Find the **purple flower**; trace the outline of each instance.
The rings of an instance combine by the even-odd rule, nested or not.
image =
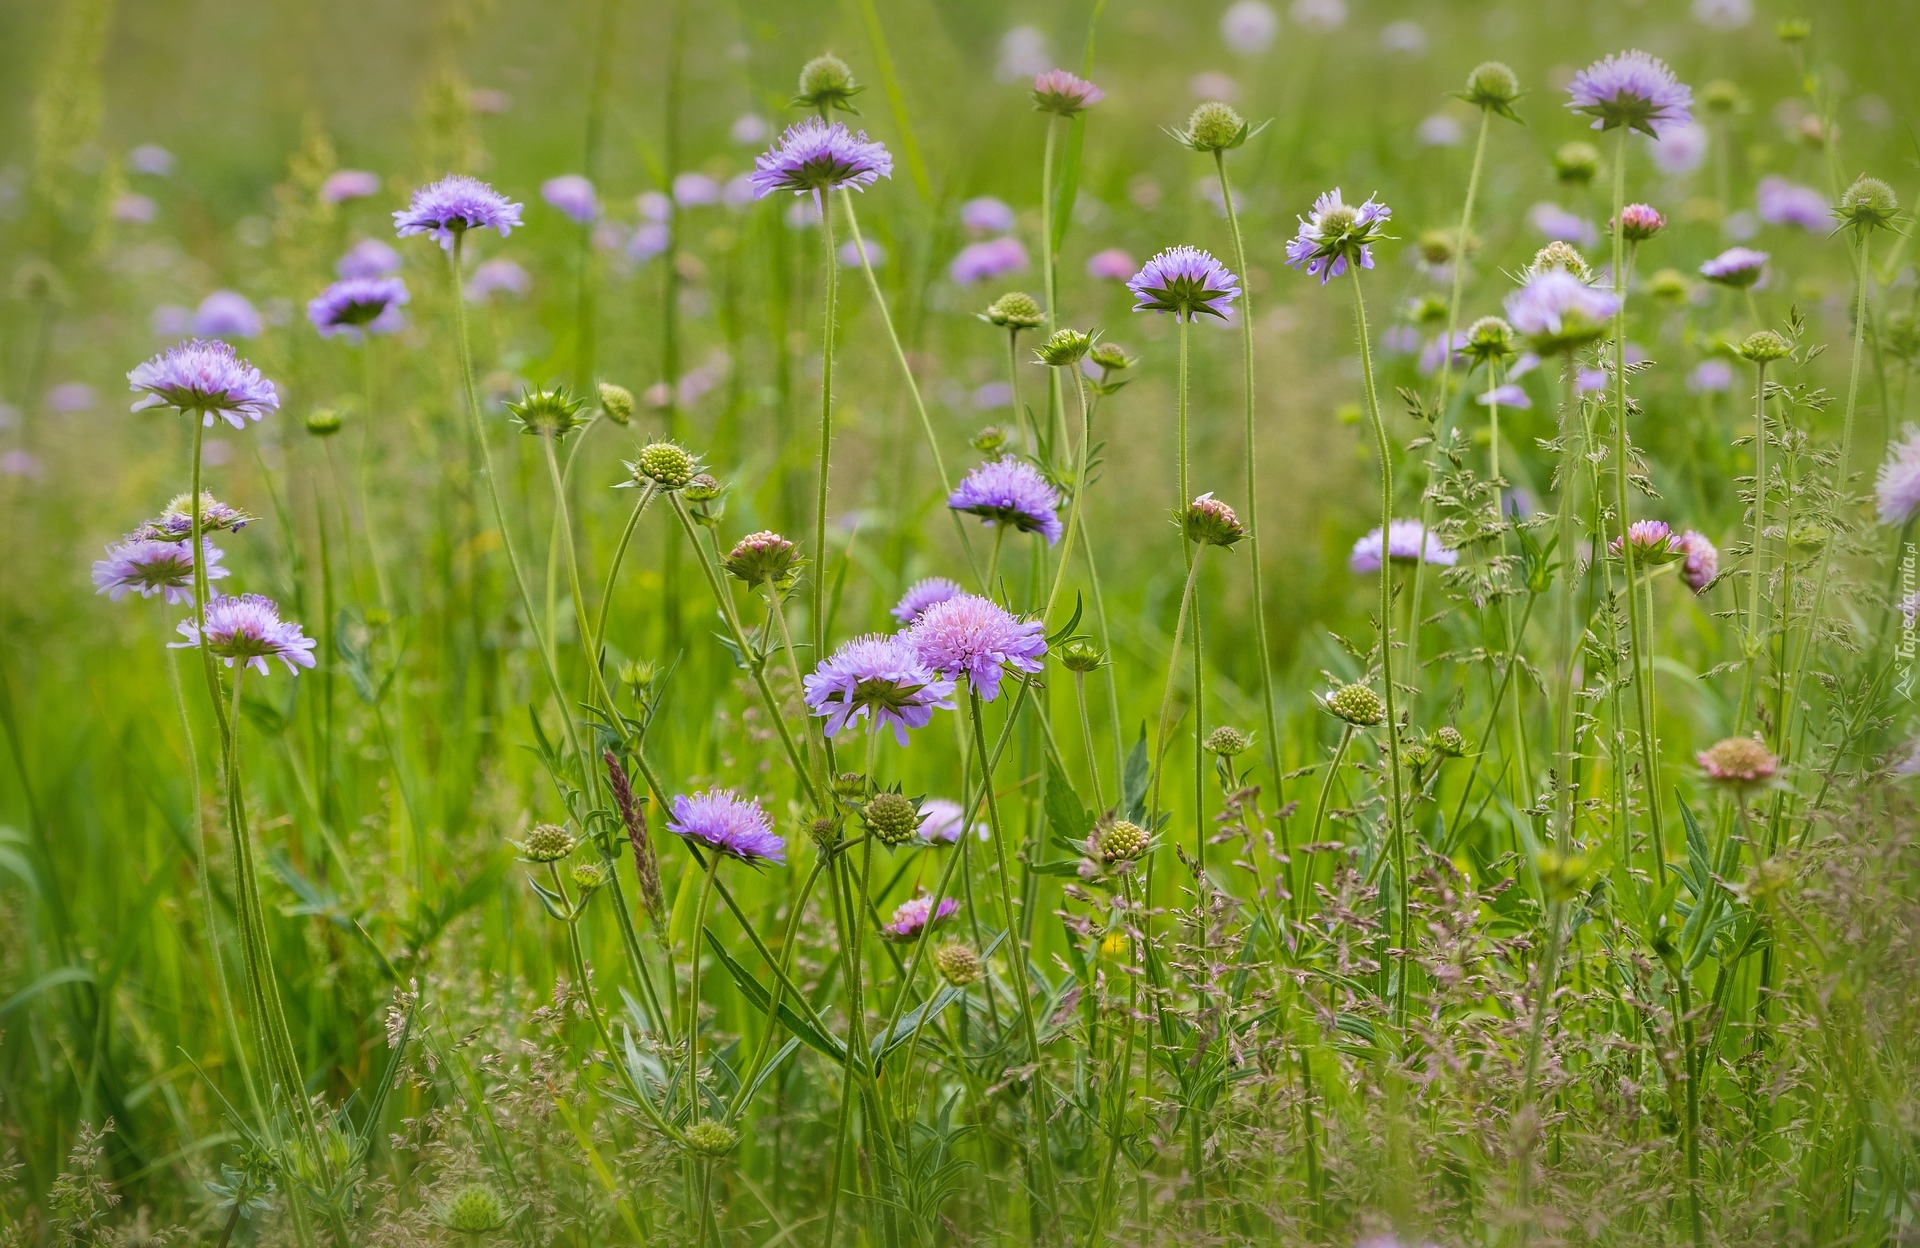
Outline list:
[[[1569,349],[1600,337],[1621,304],[1618,295],[1594,288],[1564,270],[1550,269],[1530,275],[1521,289],[1510,294],[1503,303],[1507,319],[1517,331],[1531,338],[1536,349],[1545,354]]]
[[[1416,139],[1422,146],[1437,147],[1448,147],[1457,146],[1463,142],[1464,136],[1460,123],[1453,117],[1444,113],[1435,113],[1422,120],[1416,130]]]
[[[1592,129],[1603,130],[1626,126],[1658,139],[1662,129],[1691,122],[1691,89],[1677,81],[1667,64],[1643,51],[1631,50],[1606,57],[1577,73],[1568,85],[1569,110],[1595,117]]]
[[[184,493],[173,498],[160,515],[141,524],[128,536],[127,541],[186,542],[192,533],[191,495]],[[201,493],[201,536],[220,531],[238,532],[254,519],[250,514],[218,501],[208,490]]]
[[[1626,533],[1612,538],[1608,546],[1609,553],[1617,557],[1621,555],[1624,546],[1631,549],[1634,564],[1656,564],[1665,563],[1684,556],[1685,550],[1666,522],[1652,519],[1643,519],[1629,524]]]
[[[155,307],[149,318],[150,327],[156,337],[167,338],[178,338],[191,333],[192,311],[178,304],[163,304]]]
[[[134,411],[166,405],[186,413],[201,414],[205,425],[212,426],[216,415],[224,418],[236,429],[244,428],[248,419],[257,421],[278,408],[279,400],[273,384],[224,342],[193,339],[177,344],[128,372],[129,389],[144,396],[130,408]]]
[[[358,342],[364,334],[396,332],[405,323],[399,308],[410,300],[408,292],[401,279],[390,277],[344,279],[332,284],[308,303],[308,318],[322,337],[343,336]]]
[[[636,210],[642,220],[661,223],[669,222],[673,214],[673,201],[669,196],[658,191],[647,191],[639,194],[635,200]]]
[[[1007,666],[1026,673],[1040,672],[1047,646],[1041,621],[1021,620],[984,597],[964,593],[926,608],[904,636],[926,668],[954,678],[965,676],[984,700],[991,702],[998,696],[1003,671]]]
[[[750,864],[765,862],[785,864],[785,844],[772,828],[770,819],[756,799],[741,799],[730,789],[713,789],[701,793],[675,796],[667,829],[674,834]]]
[[[1531,409],[1531,400],[1524,388],[1516,384],[1506,383],[1477,396],[1476,402],[1483,406],[1491,407],[1497,405],[1503,408],[1526,410]]]
[[[117,603],[132,591],[147,597],[164,593],[167,605],[186,605],[192,602],[194,560],[190,543],[129,537],[126,541],[106,547],[106,558],[92,563],[92,579],[98,590]],[[229,576],[229,570],[218,565],[222,553],[203,537],[202,548],[206,554],[206,575],[209,581]]]
[[[1040,72],[1034,79],[1031,93],[1036,109],[1068,117],[1091,108],[1104,98],[1104,91],[1091,82],[1080,78],[1065,69],[1053,68]]]
[[[963,226],[970,231],[982,233],[1001,233],[1010,231],[1015,227],[1016,219],[1013,209],[1004,202],[994,197],[978,197],[964,202],[959,210]]]
[[[13,449],[0,454],[0,475],[26,479],[38,479],[43,473],[43,467],[38,458],[25,450]]]
[[[136,173],[159,177],[169,177],[175,167],[175,157],[166,149],[154,144],[142,144],[132,149],[128,154],[127,163],[130,170]]]
[[[1528,211],[1528,223],[1542,236],[1550,240],[1573,242],[1589,247],[1598,242],[1598,232],[1593,223],[1550,201],[1540,201]]]
[[[1593,368],[1577,370],[1574,381],[1574,394],[1585,394],[1605,391],[1609,383],[1609,374],[1606,369]]]
[[[1463,365],[1469,361],[1463,350],[1469,341],[1466,330],[1457,330],[1453,336],[1451,353],[1447,352],[1446,333],[1437,334],[1422,347],[1416,366],[1422,376],[1430,375],[1436,371],[1450,354],[1454,365]]]
[[[892,920],[881,928],[882,933],[891,940],[904,941],[915,939],[929,924],[936,925],[958,912],[958,901],[950,897],[942,899],[935,913],[931,897],[915,897],[902,903],[896,908]]]
[[[158,216],[158,206],[154,200],[143,194],[128,192],[117,196],[111,206],[111,216],[114,221],[124,224],[151,224]]]
[[[1695,20],[1710,28],[1723,31],[1738,29],[1746,25],[1753,16],[1753,0],[1693,0],[1692,13]]]
[[[1358,207],[1345,204],[1339,187],[1317,197],[1308,216],[1299,218],[1300,228],[1286,248],[1287,264],[1320,277],[1322,285],[1345,272],[1351,260],[1367,270],[1373,267],[1371,245],[1387,237],[1382,230],[1392,211],[1370,197]]]
[[[546,180],[540,188],[541,197],[550,205],[577,224],[590,224],[600,215],[597,195],[592,182],[582,175],[566,174]]]
[[[1759,283],[1769,257],[1768,253],[1737,245],[1725,251],[1701,265],[1699,271],[1703,277],[1712,282],[1737,289],[1745,289]]]
[[[1290,13],[1295,22],[1304,27],[1324,32],[1334,30],[1344,24],[1347,14],[1345,0],[1295,0],[1290,9]]]
[[[1793,183],[1777,175],[1769,175],[1760,179],[1756,189],[1756,206],[1758,218],[1770,224],[1797,226],[1810,232],[1823,233],[1831,225],[1830,210],[1826,199],[1818,190]]]
[[[1135,273],[1136,265],[1129,253],[1120,248],[1108,248],[1093,254],[1086,263],[1086,271],[1089,277],[1100,280],[1126,281]]]
[[[1133,311],[1171,312],[1177,320],[1195,321],[1201,313],[1225,319],[1225,310],[1241,293],[1233,273],[1207,252],[1187,245],[1180,245],[1162,251],[1149,260],[1126,284],[1137,299]]]
[[[1889,445],[1887,458],[1875,478],[1879,520],[1882,525],[1895,526],[1905,524],[1920,508],[1920,429],[1908,424],[1903,431],[1903,437]]]
[[[696,172],[684,172],[676,175],[672,183],[672,197],[676,204],[684,207],[711,206],[721,202],[722,189],[719,183],[708,175]]]
[[[229,290],[218,290],[205,297],[194,314],[193,333],[208,338],[253,338],[261,332],[262,322],[258,312],[244,296]]]
[[[852,132],[845,125],[812,117],[786,129],[768,150],[756,158],[753,184],[757,197],[763,198],[781,190],[817,195],[846,187],[863,191],[882,177],[891,177],[892,159],[884,144],[868,141],[864,131]]]
[[[965,593],[960,585],[948,578],[935,576],[922,579],[910,586],[890,611],[891,616],[904,625],[910,625],[926,610],[936,604]]]
[[[1730,389],[1733,381],[1733,368],[1728,360],[1713,358],[1701,362],[1688,375],[1686,386],[1689,391],[1695,393],[1721,393]]]
[[[952,709],[953,680],[942,679],[927,668],[908,645],[898,636],[868,635],[845,643],[803,680],[804,698],[813,715],[824,717],[823,733],[829,738],[866,716],[874,732],[891,725],[897,744],[906,747],[908,730],[929,724],[934,709]]]
[[[1221,37],[1230,51],[1243,56],[1256,56],[1266,51],[1272,44],[1279,31],[1279,19],[1273,8],[1262,0],[1238,0],[1223,13],[1220,22]]]
[[[1685,531],[1675,540],[1685,559],[1680,571],[1681,578],[1695,594],[1703,592],[1718,575],[1719,553],[1713,543],[1704,535],[1694,530]]]
[[[728,135],[733,143],[746,147],[755,147],[766,141],[769,133],[769,126],[766,120],[757,114],[747,113],[740,116],[733,122]]]
[[[1050,545],[1057,541],[1064,529],[1056,513],[1060,503],[1059,495],[1034,466],[1010,454],[982,464],[962,479],[947,501],[949,508],[982,517],[988,523],[1008,523],[1021,532],[1042,534]]]
[[[1650,143],[1652,162],[1663,173],[1675,176],[1691,173],[1703,163],[1709,146],[1709,135],[1706,128],[1695,122],[1689,121],[1669,128]]]
[[[637,227],[626,245],[625,252],[628,259],[638,263],[663,253],[667,250],[671,240],[671,225],[659,222],[644,222]]]
[[[49,411],[61,414],[72,414],[90,411],[95,406],[96,395],[93,387],[83,382],[71,381],[55,385],[47,391],[44,402]]]
[[[355,199],[370,197],[378,193],[382,185],[382,180],[378,175],[367,171],[343,169],[332,174],[323,182],[318,195],[323,201],[336,204]]]
[[[920,807],[921,819],[917,834],[920,839],[930,844],[953,844],[959,841],[965,812],[958,803],[943,798],[932,798],[924,801]],[[977,822],[971,828],[979,839],[988,839],[989,829],[985,823]]]
[[[496,228],[502,237],[508,236],[512,228],[522,225],[521,204],[510,202],[487,184],[467,175],[454,174],[414,191],[408,208],[393,213],[397,236],[405,237],[423,234],[436,240],[444,249],[451,250],[457,237],[469,229]]]
[[[336,263],[336,274],[342,278],[370,278],[387,276],[398,271],[403,263],[398,252],[383,242],[372,239],[362,239],[351,247]]]
[[[274,600],[253,593],[235,596],[216,595],[206,604],[204,627],[192,620],[182,621],[177,630],[186,641],[171,644],[170,648],[197,648],[203,645],[230,668],[236,661],[267,675],[267,658],[279,658],[294,675],[299,667],[314,668],[314,640],[304,637],[298,624],[282,620]]]
[[[1438,536],[1426,530],[1418,519],[1399,519],[1392,522],[1388,529],[1386,545],[1386,557],[1400,563],[1424,562],[1442,566],[1453,566],[1458,560],[1457,553],[1444,547]],[[1376,528],[1354,543],[1349,560],[1350,569],[1357,573],[1377,572],[1381,569],[1382,551],[1382,529]]]
[[[868,266],[878,269],[884,265],[886,260],[886,251],[879,244],[871,240],[862,240],[858,242],[851,240],[841,245],[837,254],[839,264],[844,268],[856,269]]]
[[[530,288],[530,277],[522,266],[508,258],[496,258],[484,262],[477,266],[466,286],[465,294],[468,302],[484,302],[497,292],[518,296],[526,294]]]
[[[1025,269],[1029,262],[1027,251],[1017,238],[1004,236],[999,238],[969,244],[956,255],[949,267],[949,276],[957,285],[968,285]]]
[[[995,410],[1012,406],[1013,391],[1009,382],[989,382],[977,387],[969,397],[970,404],[977,410]]]

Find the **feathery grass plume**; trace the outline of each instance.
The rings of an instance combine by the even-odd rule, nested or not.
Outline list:
[[[667,915],[656,855],[647,826],[645,811],[637,799],[627,773],[612,750],[603,750],[602,757],[607,769],[610,789],[632,850],[641,903],[656,924],[664,921]]]

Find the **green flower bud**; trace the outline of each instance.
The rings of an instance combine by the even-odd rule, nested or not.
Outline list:
[[[901,845],[912,839],[919,826],[920,816],[916,802],[895,791],[882,791],[867,802],[862,812],[862,820],[870,832],[885,845],[892,847]]]
[[[309,412],[305,418],[305,427],[310,434],[319,437],[327,437],[339,432],[343,423],[343,418],[337,410],[329,408],[318,408]]]
[[[1176,137],[1183,143],[1197,152],[1214,152],[1233,149],[1244,144],[1250,134],[1250,127],[1230,105],[1216,101],[1207,101],[1195,108],[1185,131],[1177,132]]]
[[[1652,274],[1647,280],[1647,292],[1660,301],[1679,303],[1688,298],[1692,289],[1692,284],[1685,274],[1674,268],[1663,268]]]
[[[1222,501],[1214,498],[1210,492],[1194,499],[1180,516],[1183,532],[1188,540],[1197,544],[1231,547],[1247,535],[1246,530],[1231,507]]]
[[[997,426],[989,425],[977,432],[970,441],[974,449],[990,454],[998,450],[1006,444],[1008,436],[1005,430]]]
[[[1591,281],[1591,270],[1577,249],[1565,241],[1555,240],[1538,251],[1529,269],[1530,274],[1537,274],[1555,269],[1567,272],[1583,282]]]
[[[1862,230],[1887,228],[1899,217],[1899,206],[1896,194],[1887,182],[1861,174],[1843,195],[1835,215],[1844,221]]]
[[[1330,713],[1348,723],[1360,727],[1376,726],[1384,722],[1386,715],[1385,705],[1379,694],[1366,685],[1357,683],[1341,686],[1323,699],[1323,705]]]
[[[1598,174],[1600,155],[1598,149],[1591,144],[1583,141],[1573,141],[1560,146],[1553,155],[1552,162],[1556,178],[1564,184],[1582,186],[1591,183]]]
[[[637,459],[628,466],[636,480],[650,480],[666,490],[677,490],[687,485],[696,473],[696,465],[692,456],[683,448],[671,442],[653,442],[642,448]]]
[[[1119,345],[1111,342],[1102,342],[1093,346],[1087,356],[1094,364],[1106,372],[1124,371],[1133,367],[1139,361]]]
[[[1102,861],[1109,864],[1136,860],[1145,850],[1149,840],[1148,832],[1130,820],[1109,818],[1096,825],[1094,836],[1098,854]]]
[[[971,947],[957,943],[947,943],[935,951],[934,958],[936,967],[941,975],[953,987],[964,987],[976,982],[982,977],[982,961]]]
[[[726,488],[712,475],[702,472],[694,475],[683,489],[683,496],[687,501],[695,503],[707,503],[718,499]]]
[[[1739,344],[1738,352],[1744,360],[1758,364],[1765,364],[1787,357],[1792,349],[1789,343],[1780,333],[1764,329],[1750,335]]]
[[[606,884],[608,876],[605,867],[601,862],[589,859],[575,864],[571,872],[571,877],[574,883],[583,893],[592,891]]]
[[[524,857],[532,861],[544,863],[557,861],[569,855],[577,844],[574,837],[561,825],[547,823],[534,826],[519,847]]]
[[[599,383],[598,390],[602,412],[611,420],[623,426],[629,424],[635,411],[635,399],[633,394],[626,388],[610,383]]]
[[[519,400],[508,403],[508,412],[519,422],[523,433],[561,439],[584,423],[577,418],[585,403],[574,397],[564,386],[552,388],[524,390]]]
[[[743,537],[725,557],[723,564],[729,574],[746,584],[758,586],[771,581],[777,586],[783,586],[791,581],[800,564],[795,544],[776,532],[760,531]]]
[[[1083,639],[1075,639],[1065,643],[1056,652],[1058,658],[1068,670],[1078,673],[1084,673],[1096,670],[1105,662],[1105,654],[1099,647]]]
[[[1467,745],[1463,734],[1455,727],[1448,725],[1438,729],[1432,734],[1431,742],[1436,751],[1445,757],[1460,757],[1466,753]]]
[[[1540,877],[1543,890],[1549,901],[1566,902],[1578,896],[1589,869],[1588,861],[1584,854],[1563,855],[1551,849],[1543,849],[1534,854],[1534,865]]]
[[[690,1150],[703,1156],[714,1158],[724,1156],[733,1150],[738,1142],[738,1131],[720,1122],[709,1119],[691,1125],[685,1132],[685,1140]]]
[[[1510,106],[1522,94],[1517,76],[1508,65],[1496,61],[1488,61],[1477,66],[1470,72],[1464,90],[1458,94],[1460,98],[1480,108],[1487,109],[1508,117],[1515,117]]]
[[[848,801],[855,801],[865,798],[868,788],[867,777],[861,773],[849,771],[836,774],[831,784],[836,795]]]
[[[1008,292],[994,301],[980,317],[988,323],[1016,330],[1032,329],[1044,325],[1045,317],[1037,301],[1031,296],[1023,292]]]
[[[865,89],[854,81],[852,72],[845,62],[830,54],[813,58],[804,65],[799,77],[797,93],[791,99],[792,106],[824,111],[830,108],[857,114],[850,102],[852,97]]]
[[[1722,115],[1730,115],[1744,110],[1746,103],[1744,94],[1736,83],[1722,78],[1707,83],[1698,94],[1699,103],[1706,112]]]
[[[1052,367],[1069,367],[1077,363],[1087,352],[1091,345],[1091,337],[1082,331],[1062,328],[1056,332],[1035,352],[1041,362]]]
[[[1789,18],[1778,21],[1776,25],[1776,34],[1780,41],[1790,46],[1801,44],[1811,37],[1811,23],[1804,19]]]
[[[440,1221],[444,1227],[457,1233],[476,1236],[495,1232],[503,1228],[510,1219],[509,1212],[497,1193],[488,1185],[473,1183],[460,1188],[441,1210]]]
[[[1231,758],[1245,752],[1250,746],[1250,742],[1246,736],[1238,730],[1229,726],[1219,726],[1205,739],[1205,748],[1210,752],[1225,758]]]
[[[1478,319],[1468,327],[1464,353],[1476,363],[1483,365],[1505,361],[1516,353],[1515,334],[1510,324],[1500,317],[1491,316]]]

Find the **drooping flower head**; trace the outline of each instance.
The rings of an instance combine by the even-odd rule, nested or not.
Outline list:
[[[159,516],[144,522],[127,537],[129,541],[183,542],[190,539],[192,526],[192,496],[183,492],[171,500]],[[203,490],[200,497],[201,536],[224,531],[237,532],[256,517],[219,501],[209,492]]]
[[[1754,286],[1763,277],[1769,254],[1742,246],[1736,246],[1725,251],[1701,265],[1699,271],[1709,282],[1737,289],[1743,289]]]
[[[1876,476],[1876,492],[1878,516],[1881,525],[1902,526],[1920,510],[1920,429],[1908,424],[1903,431],[1904,436],[1889,445],[1887,456]]]
[[[931,897],[915,897],[900,904],[896,909],[891,921],[881,928],[882,933],[891,940],[904,941],[915,939],[931,924],[936,926],[957,912],[959,907],[957,900],[952,898],[942,898],[936,913]]]
[[[911,625],[925,611],[936,604],[961,595],[965,592],[959,584],[946,577],[935,576],[922,579],[908,588],[889,613],[904,625]]]
[[[107,594],[112,601],[119,601],[134,591],[145,597],[164,594],[167,605],[189,605],[193,598],[193,557],[191,543],[131,537],[125,541],[106,547],[106,558],[92,563],[92,579],[99,593]],[[222,553],[203,538],[202,548],[205,552],[206,574],[209,581],[229,576],[229,570],[218,565]]]
[[[829,123],[814,116],[786,129],[768,150],[756,158],[752,184],[757,199],[782,190],[816,195],[847,187],[862,191],[882,177],[891,177],[893,159],[883,144],[868,140],[864,131],[854,132],[839,122]]]
[[[1022,532],[1042,534],[1050,545],[1058,541],[1064,528],[1056,513],[1060,503],[1059,495],[1033,465],[1012,455],[983,463],[961,480],[948,499],[950,509],[976,515],[989,523],[1005,523]]]
[[[239,357],[228,343],[195,338],[176,345],[129,371],[130,390],[144,396],[130,408],[135,412],[157,406],[170,406],[184,413],[201,415],[204,425],[211,426],[218,415],[237,429],[244,428],[247,420],[257,421],[278,408],[279,400],[274,386],[252,365]]]
[[[252,593],[236,596],[215,595],[206,605],[204,625],[193,620],[182,621],[177,630],[186,641],[171,644],[171,648],[197,648],[203,645],[230,668],[237,662],[268,674],[267,658],[278,658],[296,675],[299,667],[314,668],[313,650],[317,642],[304,636],[299,624],[281,620],[278,606],[271,598]]]
[[[1740,792],[1766,784],[1776,773],[1780,761],[1765,746],[1759,737],[1727,737],[1698,754],[1697,761],[1710,780]]]
[[[1443,566],[1452,566],[1458,562],[1458,553],[1444,546],[1438,536],[1425,528],[1418,519],[1398,519],[1391,522],[1383,544],[1381,529],[1375,528],[1354,543],[1349,560],[1350,567],[1356,574],[1380,571],[1383,555],[1397,563],[1423,562]]]
[[[1186,244],[1166,249],[1154,256],[1125,284],[1137,299],[1133,311],[1155,311],[1174,314],[1176,320],[1194,321],[1201,313],[1225,319],[1225,310],[1241,293],[1234,274],[1209,253]]]
[[[986,702],[998,697],[1003,672],[1008,666],[1025,673],[1039,673],[1047,647],[1041,621],[1019,619],[985,597],[963,593],[924,609],[904,636],[918,658],[928,669],[952,678],[965,677]]]
[[[1666,522],[1653,519],[1644,519],[1629,523],[1625,535],[1616,535],[1609,543],[1609,553],[1619,558],[1624,551],[1631,551],[1631,562],[1641,565],[1655,565],[1667,563],[1686,556],[1686,552]]]
[[[599,215],[599,206],[594,185],[587,177],[575,174],[566,174],[549,179],[542,184],[540,194],[545,201],[577,224],[591,224]]]
[[[308,303],[308,317],[322,337],[343,336],[356,342],[366,334],[395,332],[405,324],[400,308],[410,300],[404,281],[393,277],[345,278],[331,285]]]
[[[1039,73],[1034,79],[1031,94],[1036,109],[1065,117],[1071,117],[1094,106],[1104,98],[1104,91],[1093,83],[1060,68],[1052,68]]]
[[[509,201],[487,184],[470,176],[455,174],[415,190],[408,208],[393,213],[398,236],[428,235],[450,251],[455,239],[469,229],[496,228],[502,237],[508,236],[512,228],[522,225],[521,212],[523,205]]]
[[[1658,139],[1662,129],[1691,121],[1692,90],[1678,81],[1668,66],[1661,60],[1637,49],[1606,56],[1576,74],[1569,84],[1569,110],[1595,117],[1592,129],[1605,130],[1625,126]]]
[[[328,176],[321,186],[319,196],[323,201],[336,204],[356,199],[369,197],[379,192],[382,182],[379,175],[367,171],[342,169]]]
[[[935,709],[952,709],[953,680],[940,677],[898,636],[869,635],[846,642],[803,679],[804,696],[811,713],[824,718],[823,731],[829,738],[866,717],[874,731],[890,725],[899,746],[906,747],[908,730],[926,726]]]
[[[1684,562],[1680,570],[1681,578],[1695,594],[1704,592],[1717,576],[1719,568],[1719,552],[1710,539],[1697,531],[1688,529],[1675,539],[1684,556]]]
[[[772,828],[771,821],[756,799],[743,799],[730,789],[717,788],[691,795],[676,795],[672,802],[671,815],[666,826],[673,834],[749,864],[767,862],[785,864],[785,844]]]
[[[960,804],[944,798],[931,798],[922,802],[920,809],[921,819],[916,835],[929,844],[956,844],[961,836],[964,812]],[[989,828],[984,822],[976,821],[971,829],[979,839],[986,840],[989,835]]]
[[[1522,287],[1507,297],[1504,306],[1508,320],[1517,331],[1527,336],[1535,350],[1545,354],[1570,350],[1604,336],[1609,322],[1620,307],[1620,297],[1613,292],[1596,289],[1565,270],[1551,269],[1531,274]]]
[[[1346,204],[1338,187],[1317,197],[1309,216],[1299,218],[1300,229],[1286,247],[1287,265],[1320,277],[1322,284],[1345,273],[1350,261],[1367,270],[1373,267],[1371,245],[1388,238],[1383,228],[1392,211],[1370,197],[1359,207]]]

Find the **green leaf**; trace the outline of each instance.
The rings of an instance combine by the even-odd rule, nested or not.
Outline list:
[[[93,982],[94,976],[90,970],[80,967],[64,967],[47,972],[0,1004],[0,1021],[4,1019],[50,989],[66,983],[83,982]]]
[[[744,996],[764,1015],[769,1012],[772,1002],[771,995],[750,972],[729,954],[710,928],[704,932],[708,944],[726,969]],[[845,1063],[846,1049],[842,1042],[821,1032],[791,1008],[783,998],[778,1011],[778,1022],[804,1043],[836,1061]]]
[[[1146,818],[1146,801],[1150,772],[1145,724],[1142,720],[1139,737],[1126,760],[1122,780],[1122,805],[1125,816],[1137,824]]]
[[[1049,829],[1054,835],[1076,845],[1074,852],[1078,854],[1093,825],[1093,816],[1084,806],[1055,758],[1050,753],[1047,758],[1047,787],[1045,801]]]

